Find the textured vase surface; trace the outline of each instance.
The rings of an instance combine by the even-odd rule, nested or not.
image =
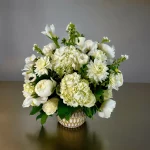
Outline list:
[[[58,115],[57,119],[58,117],[58,122],[65,127],[70,128],[76,128],[80,126],[85,122],[86,118],[86,116],[82,110],[77,110],[79,111],[74,112],[70,118],[69,120],[63,119],[61,119]]]

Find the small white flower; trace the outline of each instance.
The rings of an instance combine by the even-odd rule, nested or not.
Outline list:
[[[113,59],[115,56],[115,48],[113,47],[108,46],[110,45],[104,44],[99,44],[99,49],[103,51],[106,55],[108,58],[109,59]]]
[[[82,53],[82,54],[79,55],[78,58],[79,63],[81,66],[87,63],[89,59],[88,55]]]
[[[46,102],[48,98],[46,97],[39,97],[37,98],[27,97],[24,101],[22,105],[22,107],[29,107],[30,105],[39,106],[41,104]]]
[[[55,32],[55,28],[53,24],[49,26],[47,25],[46,24],[45,31],[40,32],[45,35],[46,35],[51,38],[56,37]]]
[[[96,83],[101,82],[106,79],[109,73],[107,72],[108,68],[106,64],[96,59],[95,58],[93,63],[93,61],[89,61],[91,62],[86,66],[88,67],[87,74],[87,75],[91,81],[95,81]]]
[[[109,81],[108,89],[109,87],[109,89],[113,89],[118,90],[119,87],[123,85],[123,76],[121,72],[121,71],[117,74],[113,74],[115,73],[110,74]]]
[[[36,79],[36,75],[33,73],[29,73],[29,74],[25,72],[24,75],[24,77],[25,83],[34,82]]]
[[[50,99],[45,103],[44,103],[42,108],[44,112],[48,115],[51,115],[55,113],[58,107],[58,100],[60,99],[56,98],[52,98]]]
[[[72,23],[71,22],[67,25],[66,30],[67,31],[69,31],[71,27]]]
[[[83,48],[85,40],[85,37],[78,37],[76,40],[76,44],[81,48]]]
[[[56,87],[56,83],[53,79],[49,80],[45,79],[40,81],[36,84],[35,88],[35,92],[39,95],[37,96],[46,97],[47,97],[51,95],[54,91]]]
[[[48,74],[48,70],[46,69],[51,69],[52,65],[51,67],[51,64],[49,60],[49,57],[45,57],[47,56],[43,57],[42,57],[38,59],[35,63],[35,68],[36,66],[35,73],[38,74],[40,76],[44,74]]]
[[[49,44],[43,47],[43,53],[47,56],[51,56],[53,52],[56,48],[56,47],[55,43],[49,43]]]
[[[36,58],[36,57],[33,53],[31,56],[26,58],[25,61],[26,65],[27,64],[33,63]]]
[[[110,117],[112,112],[113,112],[113,110],[116,106],[116,102],[114,100],[110,99],[105,101],[104,101],[100,108],[101,112],[98,112],[98,115],[103,118],[109,118]]]
[[[127,61],[129,58],[129,56],[127,55],[121,55],[121,57],[126,59]]]

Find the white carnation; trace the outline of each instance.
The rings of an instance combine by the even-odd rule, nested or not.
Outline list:
[[[109,45],[105,44],[99,44],[99,49],[101,50],[107,55],[108,59],[113,59],[115,56],[115,51],[114,47],[110,47]]]
[[[105,101],[104,101],[100,108],[101,112],[98,112],[98,115],[103,118],[109,118],[110,117],[112,112],[113,112],[113,110],[116,106],[116,102],[114,100],[110,99]]]
[[[91,62],[86,66],[88,67],[87,74],[88,78],[92,81],[95,81],[96,83],[104,81],[107,77],[109,73],[107,72],[108,68],[106,64],[96,59],[95,58],[93,63],[93,61],[89,61]]]
[[[58,107],[58,100],[60,99],[56,98],[52,98],[50,99],[45,103],[44,103],[42,108],[44,112],[48,115],[51,115],[55,113]]]
[[[118,90],[119,87],[123,85],[123,76],[121,72],[117,74],[112,73],[111,75],[110,73],[109,82],[108,88],[110,89],[113,89]]]
[[[56,87],[56,83],[53,79],[49,80],[45,79],[40,81],[36,84],[35,88],[35,92],[39,95],[37,96],[46,97],[47,97],[51,95],[54,91]]]
[[[51,69],[51,64],[49,60],[49,57],[45,57],[47,56],[43,57],[42,57],[37,60],[35,64],[36,70],[35,68],[35,73],[39,75],[37,76],[40,76],[44,74],[48,74],[48,69]]]
[[[50,56],[54,53],[53,52],[56,48],[56,47],[55,43],[49,43],[49,44],[43,47],[43,52],[46,56]]]
[[[76,74],[78,73],[72,73],[74,74],[65,75],[60,84],[60,97],[62,98],[64,103],[70,106],[76,107],[79,106],[91,107],[95,105],[96,99],[94,95],[90,89],[89,84],[87,80],[81,79],[80,75]]]

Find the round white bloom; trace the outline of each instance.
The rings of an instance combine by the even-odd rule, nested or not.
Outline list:
[[[103,97],[104,95],[104,100],[109,100],[107,99],[113,98],[112,89],[107,89],[109,90],[104,90]]]
[[[49,60],[49,57],[45,57],[47,56],[43,57],[42,57],[37,60],[35,64],[36,70],[35,68],[35,73],[39,75],[37,76],[40,76],[44,74],[48,74],[48,70],[46,69],[51,69],[51,64]]]
[[[98,61],[104,62],[108,59],[107,58],[104,52],[100,50],[96,49],[92,49],[88,54],[89,56],[93,56],[94,58],[100,60]]]
[[[34,86],[29,83],[25,83],[24,85],[23,83],[23,89],[24,87],[23,93],[24,97],[28,97],[32,95],[34,92],[34,88],[35,90]]]
[[[88,55],[82,53],[82,54],[79,55],[78,59],[79,63],[81,66],[88,63],[89,58]]]
[[[91,62],[86,66],[88,67],[87,74],[88,78],[92,81],[95,81],[96,83],[101,82],[106,79],[109,73],[107,72],[108,68],[106,64],[96,59],[95,58],[93,63],[93,61],[89,61]]]
[[[94,95],[90,89],[89,84],[87,80],[81,79],[80,75],[76,74],[78,73],[72,73],[74,74],[65,75],[60,84],[60,96],[63,100],[64,103],[70,106],[76,107],[79,106],[91,107],[95,105],[96,99]]]
[[[39,95],[37,96],[43,97],[47,97],[51,95],[54,91],[56,86],[56,82],[52,79],[50,80],[45,79],[40,81],[36,84],[35,88],[35,92]]]
[[[109,89],[113,89],[118,90],[119,87],[123,85],[123,76],[121,72],[117,73],[119,74],[113,74],[115,73],[110,74],[109,81],[108,89],[109,87]]]
[[[47,56],[51,56],[53,52],[56,48],[56,47],[55,43],[49,43],[48,45],[44,46],[43,51],[43,53]]]
[[[46,97],[39,97],[37,98],[27,97],[24,101],[22,105],[22,107],[29,107],[30,105],[35,106],[39,106],[41,104],[46,102],[48,98]]]
[[[121,57],[126,59],[127,61],[129,58],[129,56],[127,55],[121,55]]]
[[[93,41],[91,40],[86,40],[85,43],[87,49],[90,50],[93,48],[93,44],[95,46]]]
[[[33,73],[27,73],[25,72],[23,73],[24,77],[25,83],[34,82],[36,79],[36,75]]]
[[[63,74],[68,74],[73,72],[73,70],[79,70],[82,64],[82,63],[86,63],[88,58],[86,57],[88,56],[84,55],[78,50],[73,46],[64,46],[62,47],[58,49],[57,48],[54,54],[53,53],[52,62],[53,68],[55,72],[61,76],[65,75]],[[83,59],[83,60],[80,59],[84,58]]]
[[[85,40],[85,37],[78,37],[76,40],[76,44],[81,48],[83,48]]]
[[[33,53],[31,56],[26,58],[25,61],[26,64],[33,63],[36,58],[36,57]]]
[[[58,100],[60,99],[56,98],[52,98],[50,99],[45,103],[44,103],[42,108],[44,112],[48,115],[51,115],[55,113],[58,107]]]
[[[110,117],[112,112],[113,112],[113,110],[116,106],[116,102],[114,100],[110,99],[108,100],[103,102],[103,103],[100,108],[101,112],[98,112],[98,115],[103,118],[109,118]]]
[[[115,56],[115,48],[113,47],[108,46],[110,45],[105,44],[101,43],[103,44],[99,44],[99,49],[101,50],[107,55],[108,59],[113,59]]]

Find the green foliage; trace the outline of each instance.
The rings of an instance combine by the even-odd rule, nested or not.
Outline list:
[[[101,101],[101,96],[103,95],[104,91],[101,87],[97,87],[94,93],[95,96],[97,101]]]
[[[33,106],[31,111],[30,114],[31,115],[33,115],[40,111],[41,111],[42,107],[42,105],[38,106]]]
[[[56,37],[52,37],[52,39],[51,39],[55,44],[57,48],[60,48],[58,40],[59,39],[56,35]]]
[[[42,113],[41,118],[41,123],[42,125],[45,124],[46,120],[47,120],[48,116],[46,113]]]
[[[92,118],[94,114],[95,114],[97,110],[96,106],[92,106],[94,107],[86,108],[88,107],[83,107],[83,112],[90,118]]]
[[[86,79],[87,77],[86,78],[87,70],[87,65],[86,64],[82,66],[78,72],[81,76],[82,78]]]
[[[66,120],[70,120],[69,119],[73,113],[79,109],[81,108],[77,107],[73,107],[67,106],[67,105],[63,103],[63,100],[59,100],[57,113],[58,115],[61,119],[65,118]]]
[[[107,37],[103,37],[101,43],[109,43],[110,41]]]
[[[34,50],[38,53],[42,55],[44,55],[44,54],[37,44],[34,44],[33,49]]]
[[[43,113],[40,113],[36,118],[36,120],[40,119],[42,117]]]

